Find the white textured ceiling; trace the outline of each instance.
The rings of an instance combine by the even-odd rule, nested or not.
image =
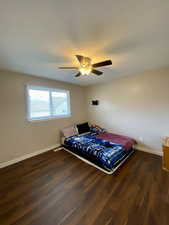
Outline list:
[[[58,80],[84,85],[107,81],[117,77],[144,71],[169,65],[169,0],[86,0],[0,0],[0,69],[26,73]],[[72,70],[62,71],[57,69],[58,66],[74,66],[78,65],[74,54],[80,54],[91,57],[95,62],[107,59],[111,59],[114,65],[100,70],[104,71],[104,75],[99,77],[94,75],[76,78],[73,77],[77,72]]]

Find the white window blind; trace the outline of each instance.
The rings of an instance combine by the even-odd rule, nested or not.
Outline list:
[[[37,120],[41,119],[60,118],[70,116],[70,98],[69,91],[63,90],[54,89],[42,87],[32,86],[28,85],[30,86],[27,86],[27,105],[28,113],[27,111],[28,116],[28,120]]]

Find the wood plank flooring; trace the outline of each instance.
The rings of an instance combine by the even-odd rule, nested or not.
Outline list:
[[[107,175],[64,151],[55,152],[51,151],[0,170],[0,225],[169,225],[169,173],[161,169],[161,158],[147,153],[137,152],[130,157],[121,168],[112,175]]]

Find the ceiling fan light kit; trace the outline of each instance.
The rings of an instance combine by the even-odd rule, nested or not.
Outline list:
[[[82,75],[84,76],[85,75],[90,75],[88,74],[92,73],[96,75],[99,76],[103,74],[104,73],[100,71],[95,69],[95,68],[100,67],[111,65],[112,65],[112,61],[110,60],[103,61],[98,63],[92,64],[92,62],[91,58],[79,55],[76,55],[76,57],[78,60],[80,64],[80,67],[59,67],[59,69],[76,69],[80,71],[74,76],[77,77],[78,77]]]
[[[79,69],[80,73],[83,75],[89,75],[91,73],[92,69],[90,68],[83,68],[83,67]]]

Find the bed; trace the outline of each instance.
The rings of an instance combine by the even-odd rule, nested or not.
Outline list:
[[[63,144],[63,148],[67,151],[84,161],[99,169],[108,174],[111,174],[121,166],[124,161],[132,155],[134,151],[134,145],[136,144],[135,140],[126,136],[110,133],[104,131],[104,132],[97,133],[93,132],[88,132],[83,134],[77,135],[72,136],[64,139]]]

